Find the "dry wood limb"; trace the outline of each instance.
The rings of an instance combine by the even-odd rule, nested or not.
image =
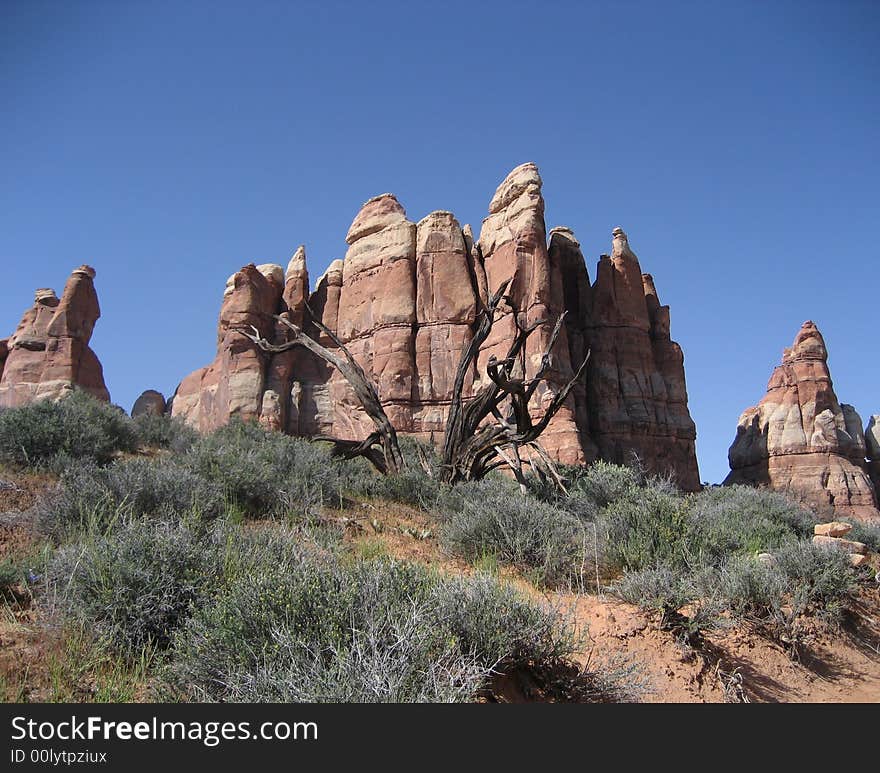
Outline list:
[[[443,456],[443,478],[451,483],[453,474],[451,464],[464,437],[464,414],[465,408],[462,403],[462,395],[467,374],[477,357],[494,324],[494,315],[506,292],[511,280],[506,280],[489,299],[487,303],[481,310],[479,323],[473,337],[461,355],[455,377],[449,413],[447,417]]]
[[[564,481],[548,453],[539,442],[536,440],[527,444],[535,453],[541,461],[546,472],[553,480],[564,495],[568,494]],[[534,460],[534,456],[530,456],[530,460]]]
[[[384,454],[372,446],[381,445],[381,435],[377,432],[373,432],[364,441],[346,440],[323,435],[315,436],[313,440],[329,442],[333,444],[331,456],[335,458],[346,460],[352,459],[358,456],[364,456],[381,474],[387,474],[388,470]]]
[[[366,445],[367,441],[348,441],[331,438],[323,438],[334,443],[334,455],[344,458],[352,458],[357,455],[364,455],[382,474],[397,473],[403,469],[404,462],[393,426],[385,413],[375,388],[349,351],[336,335],[313,315],[307,306],[310,315],[315,325],[333,341],[344,355],[343,359],[304,333],[302,329],[283,316],[273,315],[275,319],[287,327],[293,335],[293,339],[281,344],[272,344],[262,337],[256,328],[252,327],[254,334],[240,331],[263,350],[269,352],[284,352],[300,344],[334,367],[344,376],[353,389],[365,411],[376,427],[376,432],[370,435],[372,442]],[[373,446],[377,443],[381,444],[383,464],[377,464],[377,453]]]
[[[481,319],[479,345],[486,340],[494,322],[494,313],[501,298],[506,298],[512,307],[517,326],[517,333],[504,360],[489,357],[486,370],[489,380],[467,406],[461,407],[461,392],[454,393],[455,421],[448,422],[443,467],[444,480],[451,483],[482,478],[490,471],[506,465],[511,469],[520,484],[524,486],[523,465],[519,449],[529,447],[532,452],[529,461],[532,469],[549,476],[564,493],[564,483],[549,456],[537,440],[566,400],[571,390],[583,374],[589,354],[566,385],[558,392],[537,423],[532,418],[528,405],[550,368],[552,353],[562,329],[565,311],[557,319],[537,371],[532,379],[526,380],[516,372],[520,355],[530,334],[546,321],[540,320],[524,326],[519,323],[516,309],[504,293],[506,285],[494,294]],[[479,350],[478,346],[462,355],[459,374],[469,368]],[[508,416],[503,416],[499,407],[508,400]],[[496,420],[494,424],[481,426],[490,416]]]

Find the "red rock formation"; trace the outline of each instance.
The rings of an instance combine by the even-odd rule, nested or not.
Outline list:
[[[592,312],[596,299],[577,240],[569,229],[553,229],[548,249],[540,177],[534,163],[516,167],[498,187],[476,243],[469,225],[462,228],[451,213],[436,210],[414,225],[393,194],[377,196],[364,204],[348,231],[346,259],[333,262],[309,298],[310,310],[344,343],[376,385],[387,414],[399,431],[441,442],[460,353],[472,337],[479,304],[507,278],[523,324],[543,320],[522,354],[521,367],[527,378],[536,372],[558,314],[569,311],[552,356],[550,376],[537,395],[537,414],[572,376],[597,336],[608,338],[603,361],[646,387],[644,417],[616,416],[633,402],[627,382],[609,391],[578,384],[541,439],[554,458],[567,463],[589,462],[604,450],[590,439],[594,420],[614,461],[629,461],[631,448],[651,470],[672,471],[686,488],[698,487],[692,425],[687,410],[681,351],[669,338],[668,308],[660,306],[653,289],[645,289],[636,257],[632,295],[615,286],[598,286],[599,317]],[[284,314],[326,346],[334,345],[303,313],[308,284],[304,250],[299,249],[273,292],[260,290],[268,281],[252,265],[235,275],[223,307],[217,357],[212,365],[187,377],[179,387],[171,411],[204,430],[223,424],[233,413],[297,435],[329,434],[360,439],[374,429],[344,378],[303,348],[265,358],[235,329],[246,323],[274,332],[276,340],[285,340],[285,328],[266,321],[269,314]],[[504,356],[517,324],[509,308],[501,314],[466,387],[466,397],[484,377],[489,355]],[[592,409],[591,393],[608,404]],[[635,333],[619,330],[629,322],[637,326]]]
[[[414,430],[424,436],[442,437],[458,364],[462,351],[471,342],[476,314],[476,294],[471,272],[471,253],[461,226],[450,212],[435,211],[418,222],[416,234],[416,296],[415,371],[414,397],[417,404],[414,415]],[[465,397],[470,394],[475,373],[471,372],[465,387]]]
[[[294,374],[305,353],[297,349],[271,356],[266,381],[266,388],[262,396],[260,410],[260,423],[268,429],[279,431],[288,429],[289,423],[296,423],[298,414],[295,398],[292,399],[292,385]],[[309,279],[306,264],[305,248],[301,245],[293,255],[284,274],[284,289],[281,296],[278,314],[301,328],[306,318],[305,308],[309,290]],[[282,322],[274,322],[275,338],[278,342],[287,340],[288,329]]]
[[[563,306],[566,311],[565,324],[569,353],[569,360],[573,368],[579,366],[590,352],[590,336],[592,300],[592,290],[585,261],[580,245],[570,228],[558,227],[551,230],[548,251],[552,276],[560,278]],[[586,379],[575,385],[572,391],[576,422],[587,462],[598,457],[598,449],[590,437]]]
[[[673,472],[679,486],[686,490],[697,490],[700,484],[695,452],[695,426],[688,412],[682,351],[670,338],[669,307],[660,305],[651,275],[642,275],[639,260],[629,247],[626,234],[619,227],[613,230],[612,256],[603,255],[598,265],[596,281],[593,286],[589,336],[591,355],[587,378],[587,397],[591,437],[598,446],[600,458],[619,463],[631,463],[635,455],[648,471],[658,473]]]
[[[96,322],[101,314],[93,280],[96,272],[90,266],[82,266],[74,270],[67,282],[60,301],[51,289],[36,290],[34,305],[26,311],[16,331],[6,342],[6,354],[0,372],[0,407],[16,407],[40,399],[57,399],[76,386],[102,400],[109,401],[109,395],[104,382],[101,364],[88,345]]]
[[[266,379],[267,356],[240,331],[255,328],[265,337],[273,337],[276,323],[272,316],[278,312],[284,285],[284,273],[280,266],[269,264],[258,266],[250,263],[228,279],[219,319],[217,356],[210,365],[187,376],[180,384],[173,399],[172,415],[184,415],[186,420],[201,431],[210,431],[224,424],[234,415],[249,421],[259,419]]]
[[[507,280],[511,280],[508,292],[520,313],[520,325],[541,320],[545,321],[529,338],[522,356],[522,367],[526,378],[533,376],[539,366],[557,317],[565,309],[562,276],[552,271],[547,246],[544,219],[544,203],[541,193],[542,181],[535,165],[529,162],[514,169],[497,189],[489,207],[490,214],[483,222],[479,245],[490,293]],[[581,436],[587,427],[578,428],[575,418],[576,409],[574,396],[570,395],[541,438],[542,444],[553,457],[565,463],[576,464],[587,461]],[[564,328],[552,354],[551,369],[536,395],[536,410],[541,412],[573,374],[566,332]],[[484,378],[486,360],[492,355],[503,358],[517,327],[512,313],[500,314],[478,361],[478,376]]]
[[[336,333],[376,384],[389,418],[396,428],[404,432],[413,432],[412,410],[415,363],[412,341],[416,312],[415,266],[416,225],[408,220],[404,209],[392,194],[384,194],[368,201],[355,218],[346,237],[349,246],[343,264],[343,276]],[[359,437],[373,429],[341,374],[334,373],[330,382],[330,395],[336,409],[333,424],[335,434],[341,437]]]
[[[875,488],[875,495],[878,500],[878,504],[880,504],[880,415],[871,415],[867,428],[865,432],[866,448],[869,475]]]
[[[739,419],[736,438],[729,451],[731,473],[724,482],[766,485],[776,489],[798,492],[818,505],[832,507],[835,518],[848,516],[866,520],[880,520],[873,487],[865,469],[865,441],[860,418],[852,407],[838,403],[827,364],[827,349],[823,338],[813,321],[803,323],[791,349],[785,349],[781,364],[775,368],[768,385],[767,394],[758,405],[747,409]]]

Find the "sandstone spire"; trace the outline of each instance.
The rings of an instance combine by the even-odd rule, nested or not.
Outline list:
[[[259,419],[266,378],[266,358],[260,349],[240,332],[255,326],[262,336],[273,337],[276,322],[271,315],[278,313],[283,289],[284,270],[275,264],[249,265],[234,273],[227,282],[218,322],[217,355],[211,364],[192,373],[181,382],[172,401],[172,415],[181,415],[201,431],[209,431],[227,422],[232,415],[246,420]]]
[[[749,483],[798,492],[818,505],[832,508],[835,516],[847,516],[870,520],[880,520],[873,487],[865,469],[866,446],[860,418],[852,407],[840,404],[834,392],[827,361],[827,348],[823,337],[812,320],[802,325],[791,348],[784,350],[781,364],[774,369],[765,396],[758,405],[747,409],[740,417],[736,437],[728,452],[731,472],[724,483]]]
[[[14,334],[5,342],[6,357],[0,351],[0,407],[15,407],[37,400],[59,398],[76,386],[102,400],[109,401],[109,394],[106,387],[100,362],[88,345],[96,322],[101,313],[94,284],[95,270],[84,264],[73,271],[59,300],[53,290],[44,288],[36,291],[33,306],[26,311]]]
[[[597,445],[601,458],[620,463],[631,463],[636,456],[649,472],[674,473],[679,486],[686,490],[697,490],[700,485],[695,452],[695,427],[688,410],[682,350],[670,337],[669,307],[660,305],[653,279],[650,274],[643,274],[638,258],[630,247],[626,233],[619,226],[612,231],[612,255],[602,255],[597,268],[597,277],[592,289],[592,304],[589,333],[591,356],[587,377],[587,397],[591,436]]]
[[[866,451],[868,463],[868,471],[875,488],[875,495],[878,500],[878,504],[880,504],[880,415],[872,415],[869,420],[868,425],[865,431]]]
[[[399,431],[413,431],[412,417],[415,369],[413,326],[416,321],[416,225],[407,219],[405,210],[393,194],[387,193],[368,200],[355,217],[346,237],[349,246],[343,261],[343,272],[336,333],[375,383],[389,419]],[[333,434],[339,437],[360,437],[372,431],[372,425],[342,375],[334,372],[328,386],[333,411]]]
[[[576,385],[540,440],[555,459],[569,463],[589,462],[597,456],[630,463],[633,450],[651,471],[672,471],[686,489],[698,486],[693,425],[688,414],[681,351],[669,338],[669,308],[661,306],[650,277],[644,277],[621,229],[615,230],[611,257],[602,260],[596,284],[592,288],[580,246],[570,228],[553,229],[548,246],[540,174],[533,162],[516,167],[496,189],[478,239],[448,211],[432,211],[415,225],[393,193],[373,197],[360,208],[348,231],[345,259],[333,261],[308,298],[312,313],[343,342],[374,383],[386,413],[398,431],[442,442],[459,355],[472,338],[480,307],[504,280],[511,280],[508,292],[520,314],[516,321],[509,307],[499,313],[491,335],[466,384],[465,397],[484,376],[489,355],[504,356],[519,323],[542,322],[529,339],[518,366],[527,378],[536,372],[559,313],[569,312],[551,357],[549,378],[542,383],[533,407],[540,414],[592,348],[596,362],[590,381]],[[285,315],[328,348],[335,344],[303,315],[309,284],[304,248],[298,248],[285,271],[272,264],[246,267],[230,277],[220,317],[217,357],[212,365],[187,377],[180,385],[171,411],[204,430],[224,423],[232,415],[259,419],[264,426],[299,435],[325,434],[348,439],[364,438],[373,428],[345,379],[305,349],[297,348],[267,357],[236,331],[250,323],[286,341],[284,325],[272,327],[271,315]],[[595,427],[603,439],[598,445],[591,439]]]
[[[548,253],[553,281],[559,285],[553,292],[561,293],[563,307],[566,312],[565,324],[571,367],[578,367],[590,350],[590,339],[592,291],[585,260],[579,243],[573,231],[566,227],[551,228]],[[572,393],[575,409],[575,419],[586,460],[591,462],[598,455],[598,451],[589,434],[589,418],[587,400],[586,379],[573,388]]]
[[[418,429],[421,433],[443,432],[445,425],[445,407],[451,399],[454,379],[461,352],[472,339],[472,326],[476,319],[476,298],[471,271],[471,256],[463,230],[452,213],[435,210],[417,224],[416,247],[416,298],[417,328],[415,340],[417,400],[425,407],[417,411]]]
[[[535,163],[526,163],[514,169],[498,187],[489,205],[489,216],[484,220],[478,244],[483,260],[489,293],[494,292],[505,280],[511,280],[508,293],[519,311],[520,325],[545,320],[527,341],[521,364],[525,377],[532,377],[540,365],[542,353],[547,347],[554,324],[565,303],[560,276],[555,282],[546,240],[541,178]],[[568,464],[582,463],[588,460],[576,418],[575,397],[573,393],[542,436],[541,442],[554,457]],[[551,371],[537,397],[541,405],[548,404],[573,374],[566,331],[564,328],[552,356]],[[485,372],[485,365],[491,355],[502,359],[515,333],[517,320],[510,313],[499,316],[478,361],[478,377]]]

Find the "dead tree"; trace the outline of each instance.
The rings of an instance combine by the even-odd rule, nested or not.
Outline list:
[[[439,478],[448,484],[481,479],[494,469],[509,466],[521,485],[525,486],[523,451],[528,452],[527,462],[535,473],[563,488],[563,483],[549,455],[537,441],[583,374],[589,355],[536,421],[528,407],[541,381],[545,380],[551,364],[551,354],[562,328],[565,312],[558,317],[537,373],[530,380],[524,377],[520,356],[530,334],[546,321],[541,320],[525,325],[520,322],[518,309],[506,293],[510,280],[503,283],[482,308],[474,336],[462,353],[456,373],[450,409],[447,419]],[[348,459],[363,455],[383,474],[398,474],[405,466],[396,433],[381,404],[375,387],[338,337],[307,309],[316,327],[331,339],[343,356],[337,356],[283,316],[274,317],[291,331],[293,339],[276,345],[261,337],[256,327],[253,334],[242,332],[263,350],[272,353],[283,352],[301,344],[334,367],[347,379],[377,429],[362,441],[346,440],[324,436],[315,438],[333,443],[333,456]],[[471,399],[464,399],[465,383],[494,324],[501,302],[508,305],[518,330],[503,360],[490,356],[486,366],[488,380]]]
[[[530,334],[545,322],[540,320],[528,325],[521,324],[516,306],[506,294],[509,281],[503,283],[481,311],[481,318],[473,339],[463,352],[458,366],[446,428],[440,478],[449,483],[480,479],[493,470],[503,466],[510,467],[521,485],[525,485],[521,450],[528,449],[531,468],[542,477],[546,474],[561,488],[563,483],[549,455],[539,443],[538,439],[567,398],[571,390],[581,377],[589,357],[585,358],[573,376],[553,398],[550,404],[536,422],[528,406],[541,381],[545,379],[551,363],[551,353],[558,339],[566,312],[558,317],[538,370],[533,378],[526,380],[520,362],[520,355]],[[465,380],[493,326],[498,308],[503,300],[508,304],[518,331],[502,361],[491,355],[485,367],[489,382],[480,388],[475,396],[466,403],[463,398]]]
[[[320,322],[307,306],[310,317],[319,330],[327,335],[342,353],[343,357],[338,356],[306,334],[296,325],[283,316],[275,315],[275,319],[285,325],[293,335],[292,339],[280,344],[274,344],[261,337],[258,329],[252,326],[253,334],[240,331],[266,352],[277,353],[286,351],[300,345],[306,348],[335,368],[346,378],[376,428],[365,440],[357,441],[321,436],[315,438],[333,443],[332,456],[347,459],[364,456],[383,474],[397,474],[404,469],[404,459],[399,447],[396,431],[385,413],[375,388],[360,366],[334,332]]]

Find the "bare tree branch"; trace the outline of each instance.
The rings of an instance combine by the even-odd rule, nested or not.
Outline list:
[[[589,353],[572,377],[555,395],[536,421],[529,405],[551,368],[553,353],[561,333],[566,311],[558,316],[536,373],[530,378],[525,378],[522,354],[529,336],[547,320],[538,320],[524,325],[520,320],[520,313],[507,291],[511,280],[506,280],[480,307],[477,327],[471,340],[461,353],[454,382],[443,447],[440,480],[452,484],[466,480],[478,480],[499,467],[508,466],[523,489],[526,485],[522,450],[528,451],[527,462],[533,473],[543,480],[550,479],[564,492],[564,483],[548,453],[538,441],[584,372]],[[329,350],[284,316],[274,316],[292,335],[292,339],[281,343],[268,342],[255,327],[252,334],[241,332],[265,352],[284,352],[296,346],[303,346],[335,368],[345,377],[377,429],[362,441],[319,436],[315,439],[333,442],[333,456],[344,459],[365,456],[382,474],[397,474],[405,467],[394,428],[386,415],[374,385],[337,335],[317,318],[306,306],[314,326],[331,340],[337,350]],[[494,325],[496,315],[503,302],[508,306],[517,330],[503,360],[491,355],[486,364],[486,381],[468,401],[463,398],[464,386]],[[432,474],[426,454],[419,453],[419,462],[428,474]]]
[[[343,458],[352,458],[356,455],[362,455],[369,460],[384,474],[400,472],[405,464],[400,451],[396,433],[382,406],[375,388],[360,366],[335,334],[312,316],[317,327],[328,335],[344,354],[344,360],[306,334],[297,326],[281,315],[274,315],[275,319],[285,325],[293,335],[293,339],[282,344],[273,344],[260,336],[259,331],[253,327],[254,334],[240,331],[263,350],[269,352],[284,352],[300,344],[336,368],[348,381],[365,411],[377,428],[378,437],[365,447],[362,442],[323,438],[335,443],[334,454]],[[376,464],[376,453],[372,446],[378,443],[382,446],[384,462],[381,466]],[[353,452],[355,448],[359,449],[358,453]]]

